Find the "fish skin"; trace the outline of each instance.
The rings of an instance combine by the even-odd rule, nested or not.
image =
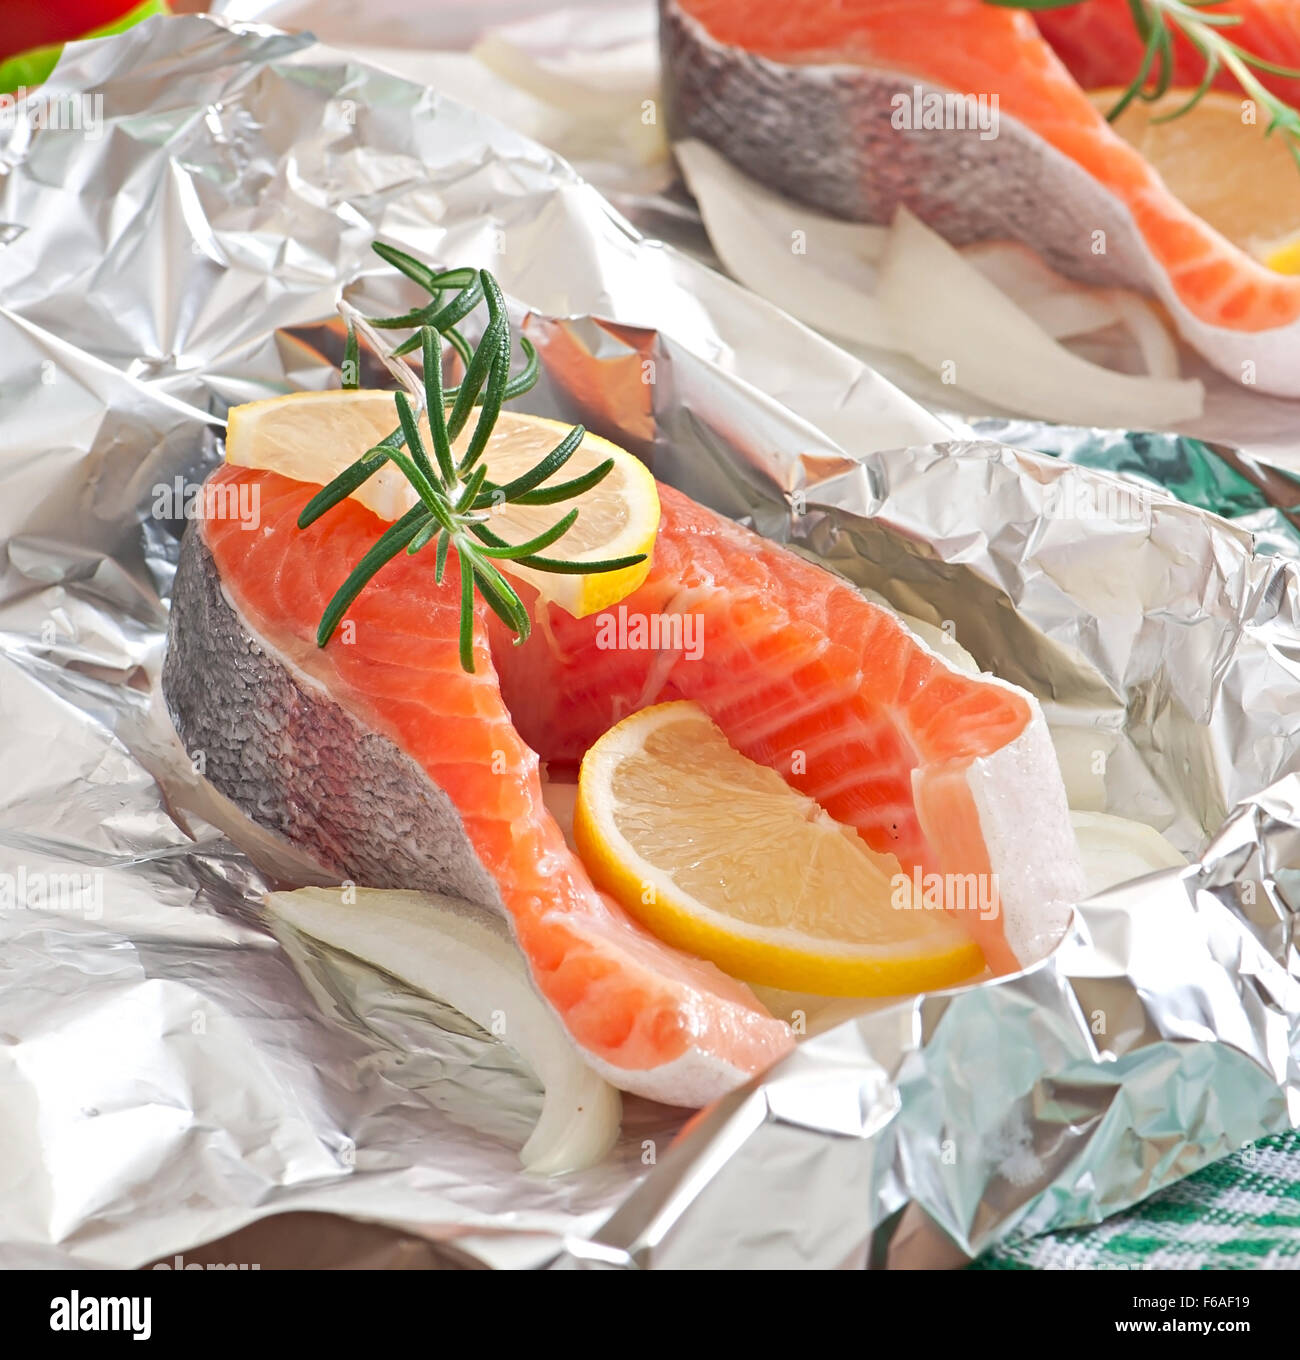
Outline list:
[[[744,984],[657,941],[594,887],[543,803],[537,757],[516,734],[500,697],[488,650],[484,605],[477,601],[474,628],[475,675],[463,672],[458,657],[459,577],[454,554],[441,587],[434,587],[428,561],[398,554],[349,610],[357,642],[315,646],[315,626],[330,595],[385,525],[369,511],[350,500],[302,532],[296,516],[318,488],[264,472],[223,466],[209,481],[258,484],[261,524],[253,534],[231,522],[195,520],[188,528],[175,579],[162,688],[174,726],[191,758],[202,752],[208,781],[251,819],[342,879],[367,887],[440,891],[505,911],[538,988],[593,1068],[619,1088],[663,1102],[696,1108],[737,1087],[794,1047],[790,1028],[767,1013]]]
[[[727,0],[659,0],[667,118],[672,139],[696,137],[714,147],[751,177],[811,206],[856,222],[889,223],[901,204],[958,246],[981,240],[1018,240],[1036,250],[1059,272],[1084,283],[1135,288],[1161,301],[1186,342],[1224,375],[1275,395],[1300,397],[1300,279],[1275,273],[1231,243],[1172,196],[1147,161],[1112,130],[1044,40],[1027,14],[968,0],[860,0],[840,9],[794,0],[782,7],[779,31],[765,34],[757,16]],[[910,97],[915,86],[924,94],[954,91],[999,94],[999,136],[983,142],[977,130],[895,129],[890,122],[893,96]],[[695,15],[726,23],[721,40]],[[738,45],[742,13],[746,46]],[[896,27],[882,22],[897,10]]]
[[[1066,276],[1132,288],[1145,285],[1139,236],[1117,204],[1102,203],[1095,227],[1106,231],[1112,247],[1098,260],[1081,261],[1078,246],[1078,217],[1073,205],[1095,195],[1087,173],[1015,121],[1005,119],[997,139],[981,140],[978,128],[954,131],[896,130],[891,125],[894,97],[945,93],[944,87],[895,72],[843,66],[811,70],[804,64],[786,64],[718,42],[673,0],[662,0],[661,41],[670,138],[704,140],[749,176],[811,207],[853,221],[885,225],[905,206],[958,246],[986,240],[1022,239]]]
[[[449,797],[390,739],[363,724],[300,672],[295,675],[253,631],[230,602],[201,530],[184,536],[174,585],[162,686],[174,727],[192,761],[201,753],[204,776],[260,825],[341,878],[372,888],[402,888],[447,894],[503,912],[500,893],[470,846],[462,818]]]

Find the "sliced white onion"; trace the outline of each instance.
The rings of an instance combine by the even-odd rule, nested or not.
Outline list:
[[[1180,373],[1176,341],[1155,306],[1147,298],[1129,289],[1089,287],[1070,280],[1050,267],[1035,250],[1017,241],[980,242],[962,249],[961,254],[1005,294],[1018,304],[1054,338],[1064,339],[1088,333],[1117,322],[1128,328],[1139,347],[1149,376],[1163,379],[1177,378]]]
[[[1134,820],[1099,812],[1072,811],[1070,815],[1080,850],[1088,892],[1093,894],[1161,869],[1183,867],[1188,862],[1167,839],[1152,827]]]
[[[883,254],[890,230],[846,222],[794,203],[742,174],[715,150],[699,141],[675,142],[673,151],[697,204],[712,245],[733,277],[798,319],[822,331],[866,345],[889,349],[898,348],[873,294],[876,278],[875,261]]]
[[[1131,332],[1140,349],[1149,375],[1161,379],[1176,378],[1180,371],[1176,343],[1155,307],[1149,300],[1133,292],[1117,289],[1112,292],[1114,305],[1121,320]]]
[[[1037,252],[1022,243],[1013,241],[988,241],[961,248],[960,254],[1004,294],[1015,302],[1054,339],[1069,339],[1115,324],[1121,318],[1110,289],[1085,287],[1068,279],[1050,267]]]
[[[1053,339],[1062,340],[1088,334],[1114,324],[1121,318],[1113,299],[1107,290],[1089,291],[1073,291],[1046,294],[1021,302],[1024,312]]]
[[[540,59],[499,32],[488,32],[471,50],[471,55],[495,75],[546,104],[606,132],[614,132],[638,164],[648,165],[667,156],[668,146],[658,118],[646,119],[645,110],[658,106],[657,47],[653,42],[630,42],[601,50],[597,59],[590,54]]]
[[[526,1170],[551,1176],[582,1169],[599,1162],[616,1142],[621,1118],[620,1093],[590,1070],[546,1003],[533,990],[526,965],[504,922],[486,910],[453,899],[415,892],[351,888],[356,903],[345,902],[341,888],[305,888],[268,894],[264,902],[275,916],[305,934],[374,965],[417,990],[445,1002],[489,1032],[499,1036],[516,1051],[541,1082],[545,1093],[541,1116],[520,1154]]]
[[[905,209],[899,210],[880,269],[876,295],[898,344],[921,363],[952,378],[957,386],[1013,411],[1061,423],[1135,428],[1172,424],[1196,418],[1203,411],[1204,391],[1199,381],[1178,381],[1123,374],[1092,364],[1062,347],[951,245]]]
[[[978,242],[961,248],[961,255],[1010,298],[1023,304],[1045,294],[1058,294],[1076,290],[1080,287],[1052,268],[1038,252],[1021,242],[1008,240]]]
[[[841,221],[796,203],[746,177],[709,146],[694,140],[676,143],[673,149],[718,256],[734,278],[818,331],[862,345],[905,353],[941,374],[951,362],[957,388],[1009,410],[1063,423],[1139,428],[1191,420],[1201,414],[1205,394],[1199,381],[1177,381],[1177,351],[1157,313],[1139,296],[1115,289],[1088,289],[1062,277],[1029,248],[1018,243],[988,243],[957,250],[903,209],[890,229]],[[1153,376],[1124,374],[1086,361],[1056,342],[1120,322],[1130,326]]]
[[[630,104],[658,95],[657,74],[657,46],[651,39],[632,40],[601,48],[598,61],[590,52],[553,51],[544,55],[527,50],[501,30],[489,31],[470,49],[471,56],[510,83],[559,108],[579,114],[601,113],[615,115],[626,112]]]

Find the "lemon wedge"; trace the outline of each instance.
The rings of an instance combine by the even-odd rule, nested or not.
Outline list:
[[[953,985],[983,969],[983,954],[949,913],[919,909],[896,857],[874,853],[855,833],[835,822],[812,800],[789,787],[777,773],[739,754],[697,704],[675,701],[642,710],[617,724],[591,747],[581,765],[574,826],[575,843],[594,881],[660,939],[712,962],[735,977],[757,984],[826,996],[896,995]]]
[[[534,586],[541,596],[578,618],[600,611],[626,597],[646,579],[661,514],[655,480],[643,463],[610,442],[588,433],[564,466],[540,487],[570,481],[611,458],[615,467],[596,487],[557,506],[505,504],[490,512],[489,527],[507,542],[519,543],[537,535],[571,509],[580,511],[571,529],[545,552],[547,557],[590,561],[646,553],[646,561],[628,568],[589,575],[566,575],[537,571],[508,561],[499,562],[503,571]],[[398,420],[392,392],[334,390],[296,393],[234,407],[228,414],[225,457],[230,464],[274,472],[305,483],[326,484],[397,427]],[[500,414],[484,456],[490,480],[502,485],[534,467],[569,431],[567,424],[506,410]],[[387,521],[395,520],[416,502],[416,494],[400,470],[388,464],[353,493],[353,498]],[[455,453],[463,454],[473,431],[473,419],[452,446]],[[420,420],[427,447],[432,448],[426,419]]]
[[[1193,91],[1174,88],[1153,102],[1134,100],[1112,126],[1158,171],[1170,191],[1186,206],[1236,244],[1279,273],[1300,273],[1300,175],[1282,134],[1265,135],[1266,112],[1262,121],[1244,121],[1250,100],[1222,91],[1210,91],[1190,110],[1164,122],[1158,121],[1186,103]],[[1116,88],[1089,92],[1093,103],[1103,114],[1115,105],[1122,92]]]

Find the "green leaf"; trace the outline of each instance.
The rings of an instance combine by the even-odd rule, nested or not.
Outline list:
[[[499,504],[503,501],[512,502],[539,485],[562,467],[581,444],[586,434],[585,427],[576,424],[564,437],[534,468],[498,488],[502,500],[494,500],[493,504]]]
[[[326,645],[343,616],[364,588],[383,566],[404,549],[428,518],[428,511],[418,504],[390,526],[365,554],[332,598],[322,616],[317,633],[317,644],[321,647]]]
[[[474,507],[486,480],[487,474],[487,465],[480,465],[470,476],[456,502],[456,510],[463,513]]]
[[[304,529],[329,510],[346,499],[385,464],[392,449],[400,449],[405,439],[400,427],[338,475],[309,501],[300,514],[297,523],[299,530]]]
[[[1193,109],[1209,91],[1220,68],[1218,56],[1210,52],[1206,57],[1206,70],[1201,82],[1187,100],[1171,112],[1153,117],[1151,121],[1156,124],[1172,121]]]
[[[372,244],[373,251],[388,263],[429,292],[436,293],[450,287],[461,288],[472,282],[477,272],[471,268],[463,268],[444,271],[434,271],[404,251],[375,240]]]
[[[521,601],[513,588],[492,564],[476,554],[468,544],[462,552],[462,570],[467,559],[470,563],[475,581],[486,602],[503,622],[514,631],[520,640],[527,638],[531,630],[531,622]]]
[[[460,624],[459,631],[459,655],[461,666],[466,672],[473,673],[475,669],[473,657],[473,639],[475,576],[471,566],[467,563],[463,549],[458,544],[458,554],[461,582]]]
[[[455,467],[447,430],[441,372],[442,364],[441,345],[431,327],[424,327],[422,333],[423,382],[426,400],[426,413],[429,419],[436,458],[445,486],[455,481]]]
[[[409,398],[404,391],[399,390],[394,394],[406,444],[410,451],[416,467],[430,486],[437,481],[437,475],[428,457]]]
[[[588,561],[564,561],[536,556],[515,559],[519,565],[529,566],[537,570],[559,574],[598,574],[637,565],[646,560],[647,554],[641,553],[618,558]],[[471,532],[492,548],[511,548],[512,546],[482,524],[470,525]]]
[[[407,546],[406,551],[408,555],[414,555],[426,546],[435,537],[441,533],[446,540],[446,534],[442,526],[434,518],[430,517],[429,521],[419,529],[414,537]]]
[[[646,561],[647,554],[641,553],[610,559],[587,561],[567,561],[534,556],[516,560],[518,565],[553,574],[590,575],[625,569]]]
[[[500,559],[516,560],[526,558],[555,542],[564,535],[578,518],[579,511],[575,509],[569,512],[555,524],[532,539],[515,545],[509,545],[501,547],[491,544],[482,550],[485,556]]]
[[[499,340],[499,328],[489,323],[457,390],[457,398],[448,417],[448,429],[450,437],[454,440],[459,436],[475,406],[478,394],[489,377],[498,350]]]
[[[460,334],[455,326],[447,328],[444,333],[445,337],[456,351],[466,369],[472,361],[473,353],[471,346]],[[446,391],[445,400],[454,400],[459,394],[459,386]]]
[[[512,400],[532,389],[537,383],[540,372],[540,367],[537,351],[527,337],[520,335],[519,340],[520,347],[525,359],[525,368],[508,382],[505,393],[505,400]]]
[[[501,337],[496,360],[491,369],[479,416],[472,437],[458,467],[462,475],[475,465],[486,449],[504,402],[509,360],[509,336],[506,330]]]
[[[1159,34],[1163,31],[1163,27],[1150,26],[1145,31],[1140,21],[1135,18],[1140,32],[1147,39],[1138,73],[1117,102],[1106,114],[1107,120],[1112,122],[1116,121],[1134,100],[1140,96],[1150,74],[1154,62],[1160,50]],[[1130,0],[1130,6],[1134,5],[1135,0]]]
[[[530,391],[537,383],[541,371],[536,350],[526,337],[519,336],[520,345],[525,358],[525,367],[519,374],[509,380],[505,387],[504,400],[509,401]],[[446,338],[453,343],[467,369],[472,357],[470,348],[453,328],[446,333]],[[460,385],[447,390],[446,399],[451,402],[460,396]],[[481,392],[475,399],[475,404],[480,404],[483,398]]]
[[[553,504],[576,497],[595,487],[608,475],[615,465],[614,459],[610,458],[580,477],[513,497],[511,503],[533,506]]]
[[[344,390],[355,390],[359,388],[359,349],[354,325],[348,321],[342,372],[342,386]]]
[[[372,324],[382,329],[404,328],[408,326],[428,325],[441,332],[463,320],[483,298],[481,280],[477,281],[462,289],[441,309],[436,302],[423,309],[399,317],[373,321]],[[412,349],[418,346],[420,340],[416,336],[413,343],[408,340],[402,350]]]

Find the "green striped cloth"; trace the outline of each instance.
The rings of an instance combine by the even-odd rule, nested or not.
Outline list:
[[[1109,1268],[1216,1269],[1300,1269],[1300,1131],[1270,1138],[1208,1167],[1093,1228],[1056,1232],[1008,1243],[982,1256],[970,1269],[1086,1269]]]

